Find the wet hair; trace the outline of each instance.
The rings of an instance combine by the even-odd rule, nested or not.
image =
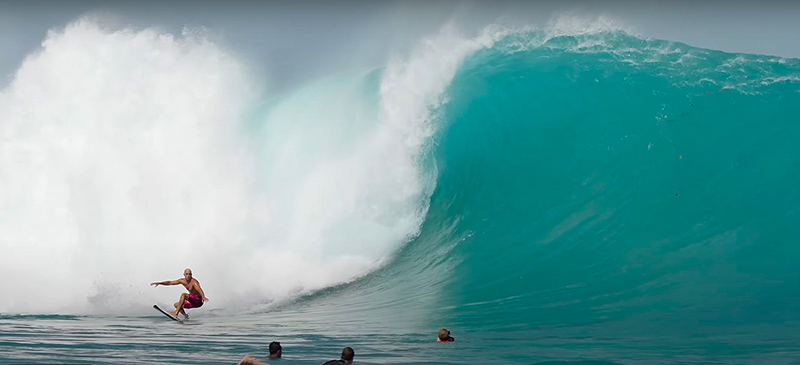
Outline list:
[[[342,352],[341,357],[342,360],[351,361],[353,360],[355,354],[353,349],[350,347],[345,347]]]
[[[277,352],[282,350],[282,348],[279,342],[275,341],[274,341],[269,344],[269,353],[272,354],[276,354]]]
[[[439,331],[438,336],[439,340],[442,341],[448,341],[448,340],[450,337],[450,331],[444,328],[443,328]]]

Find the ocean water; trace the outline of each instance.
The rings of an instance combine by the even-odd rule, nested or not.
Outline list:
[[[281,341],[285,358],[270,363],[313,364],[336,358],[344,345],[355,348],[357,363],[389,364],[538,363],[626,364],[796,364],[800,356],[800,246],[800,143],[800,60],[708,50],[665,40],[644,39],[614,28],[522,30],[490,28],[477,37],[464,37],[449,28],[381,68],[337,73],[282,95],[266,95],[248,74],[247,65],[201,34],[166,35],[153,30],[111,31],[84,20],[49,35],[41,50],[29,56],[0,96],[0,207],[0,363],[185,364],[231,364],[248,354],[265,361],[269,341]],[[171,322],[149,307],[154,303],[169,307],[181,289],[148,287],[149,282],[176,278],[190,266],[211,300],[185,323]],[[457,342],[439,345],[433,340],[441,327],[450,329]]]

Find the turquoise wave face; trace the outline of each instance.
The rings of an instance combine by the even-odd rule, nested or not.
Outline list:
[[[467,59],[447,92],[448,103],[437,111],[443,127],[434,153],[439,178],[421,234],[401,251],[394,263],[356,287],[383,287],[385,291],[414,297],[412,305],[425,309],[419,323],[430,328],[445,326],[496,347],[543,351],[611,343],[618,351],[611,359],[625,358],[624,350],[658,357],[666,353],[718,356],[773,353],[800,340],[800,313],[795,309],[800,300],[797,238],[800,233],[800,144],[800,61],[769,57],[729,54],[665,42],[644,40],[620,33],[557,37],[537,43],[544,35],[532,33],[511,36]]]

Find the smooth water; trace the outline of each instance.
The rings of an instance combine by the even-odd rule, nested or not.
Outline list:
[[[14,162],[57,142],[42,131],[20,131],[25,122],[5,129],[7,151],[0,182],[16,182],[16,195],[41,197],[35,206],[3,196],[28,215],[0,222],[5,278],[23,278],[30,273],[38,286],[53,277],[36,273],[33,258],[54,247],[59,235],[37,235],[37,208],[66,227],[68,247],[104,252],[82,262],[67,263],[46,257],[43,262],[64,266],[56,280],[72,289],[48,298],[25,286],[3,282],[0,315],[0,362],[181,363],[234,363],[247,353],[264,361],[269,341],[281,341],[285,358],[274,363],[317,363],[336,358],[344,345],[355,348],[357,363],[521,363],[556,362],[640,364],[675,363],[795,363],[800,356],[800,246],[800,192],[800,60],[732,54],[605,30],[591,33],[495,32],[470,40],[444,33],[401,62],[359,74],[337,75],[247,111],[236,128],[249,148],[232,152],[207,130],[199,140],[215,148],[191,145],[180,159],[219,158],[214,164],[201,163],[181,177],[189,188],[166,186],[184,197],[151,202],[148,209],[117,210],[114,198],[131,192],[102,187],[120,183],[107,170],[138,155],[104,164],[85,154],[67,160],[95,165],[86,178],[87,168],[46,173],[51,189],[35,190],[6,175],[37,170]],[[212,300],[186,323],[173,323],[148,307],[152,302],[169,303],[180,290],[144,288],[147,282],[178,273],[190,265]],[[202,222],[223,221],[226,229],[200,230],[213,238],[184,238],[146,215],[169,208],[168,216],[213,207]],[[165,231],[183,247],[200,247],[179,259],[152,259],[138,247],[162,246]],[[135,189],[158,188],[161,164],[153,170],[134,167],[122,171],[145,182]],[[212,187],[193,183],[208,176],[227,187],[235,206],[205,196],[220,193]],[[115,276],[104,282],[93,273],[114,273],[108,261],[134,272],[135,280]],[[145,135],[181,143],[184,133],[138,128]],[[441,327],[449,328],[458,342],[444,345],[432,342]],[[128,142],[158,156],[161,145],[145,138]],[[147,231],[129,242],[113,235],[136,227]],[[112,126],[87,129],[113,138],[126,130]],[[67,191],[65,204],[52,203],[52,186]],[[143,268],[128,266],[125,254],[147,261]],[[90,179],[105,198],[80,189]],[[136,315],[110,314],[118,303]],[[7,141],[35,134],[24,146]],[[132,217],[145,220],[132,227],[120,222]],[[48,167],[46,154],[29,160]],[[3,94],[22,93],[19,82]],[[249,216],[232,215],[239,203]],[[191,229],[191,222],[179,220],[180,228]],[[122,151],[102,143],[104,151]]]

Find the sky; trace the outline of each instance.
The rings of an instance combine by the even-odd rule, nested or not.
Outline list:
[[[273,83],[286,84],[307,81],[333,70],[341,71],[349,68],[380,67],[388,57],[409,50],[423,37],[433,34],[445,24],[452,23],[468,34],[477,32],[488,24],[497,23],[508,25],[541,27],[561,13],[590,18],[602,16],[640,36],[681,42],[700,47],[726,51],[800,58],[800,1],[733,2],[672,0],[668,1],[506,1],[258,1],[202,2],[174,1],[166,2],[144,1],[0,1],[0,72],[7,82],[25,57],[36,50],[51,29],[59,29],[82,17],[92,17],[113,27],[154,28],[177,34],[185,27],[204,29],[222,44],[269,73]]]

